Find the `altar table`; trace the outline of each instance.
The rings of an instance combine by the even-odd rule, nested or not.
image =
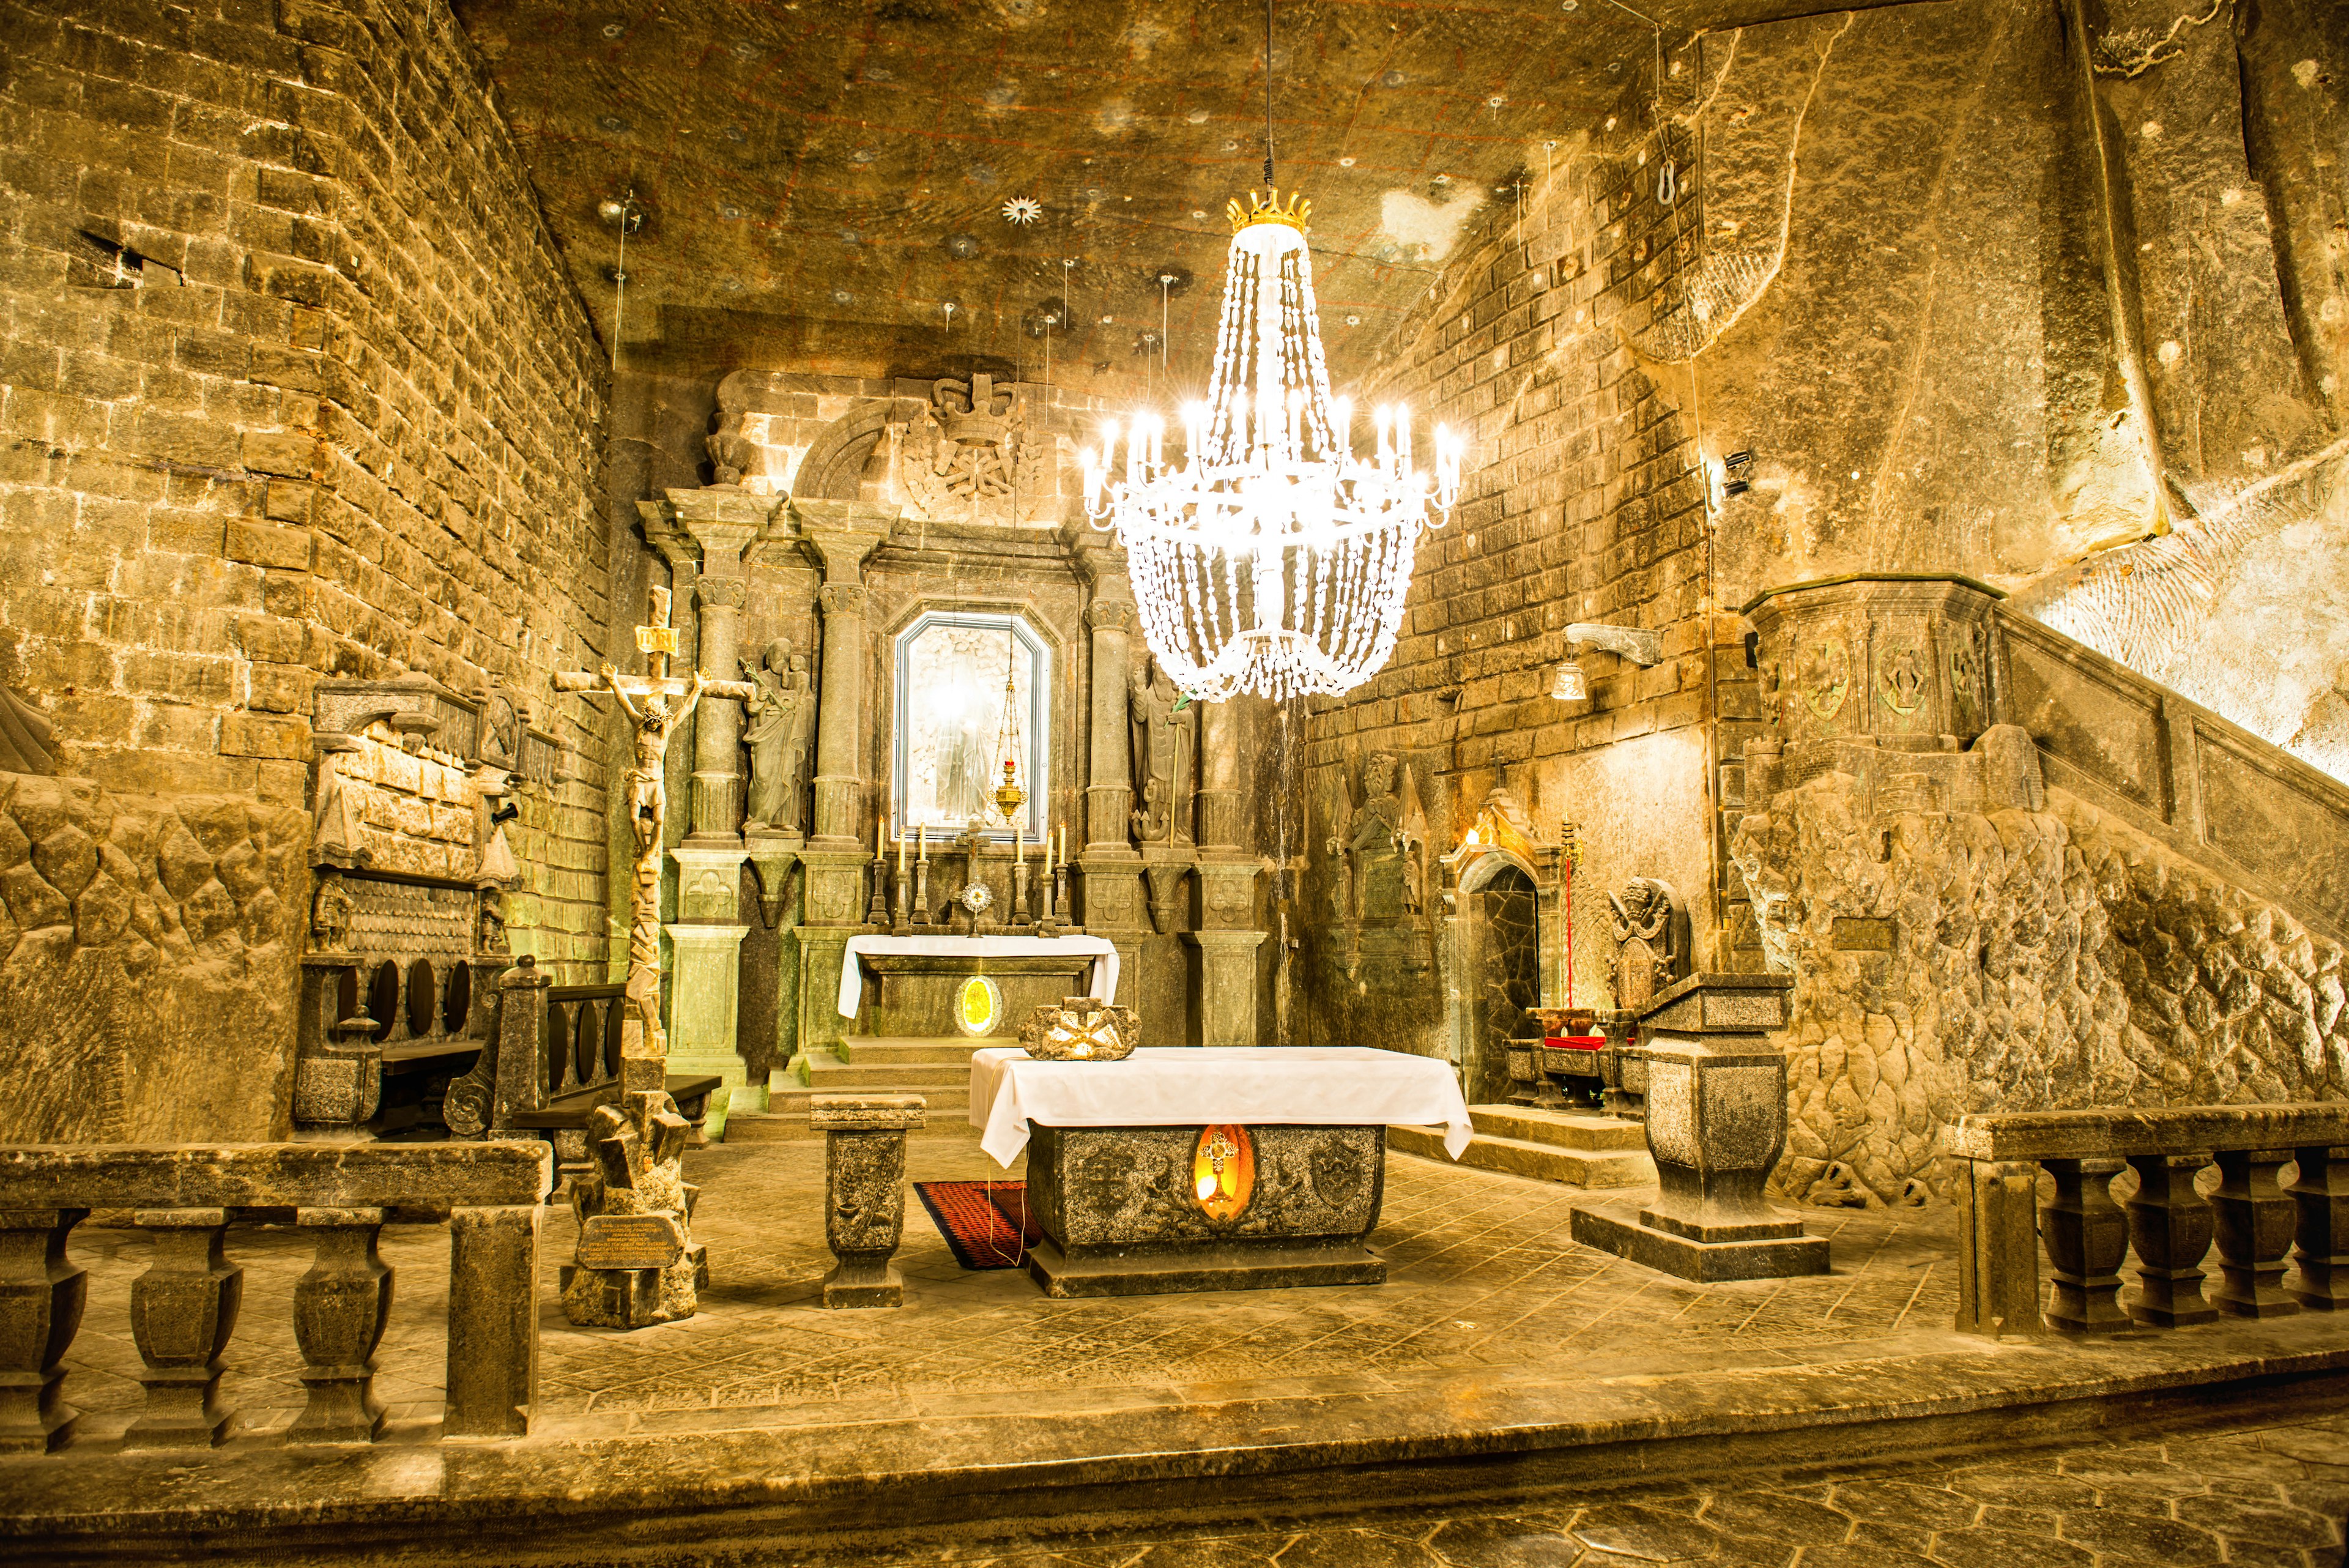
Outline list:
[[[1121,963],[1114,946],[1103,938],[1069,934],[1053,938],[1003,936],[857,936],[847,940],[836,1002],[837,1012],[843,1018],[855,1018],[860,1007],[864,979],[858,955],[908,955],[972,959],[1086,955],[1093,959],[1090,995],[1104,1002],[1114,1001]]]
[[[1474,1132],[1453,1068],[1443,1060],[1360,1047],[1140,1050],[1118,1062],[1050,1062],[1002,1046],[973,1053],[968,1112],[986,1152],[1004,1166],[1027,1148],[1026,1199],[1044,1238],[1028,1251],[1028,1271],[1051,1296],[1089,1296],[1384,1282],[1386,1263],[1364,1245],[1382,1206],[1386,1125],[1444,1126],[1446,1150],[1456,1159]]]

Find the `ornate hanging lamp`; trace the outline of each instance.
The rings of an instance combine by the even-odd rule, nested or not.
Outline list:
[[[1008,621],[1005,629],[1007,640],[1006,682],[997,746],[1001,780],[992,795],[1003,822],[1011,824],[1028,798],[1020,782],[1020,755],[1022,734],[1014,673],[1018,645],[1017,632]]]
[[[1350,691],[1385,664],[1398,634],[1420,531],[1445,521],[1458,491],[1462,441],[1438,425],[1432,475],[1414,467],[1411,410],[1400,404],[1375,410],[1373,452],[1357,455],[1350,401],[1332,398],[1321,347],[1306,234],[1311,204],[1293,193],[1284,204],[1271,182],[1271,0],[1268,0],[1267,196],[1227,207],[1234,229],[1208,400],[1185,405],[1180,463],[1165,461],[1164,421],[1149,411],[1104,429],[1102,448],[1084,452],[1089,514],[1097,525],[1113,527],[1125,549],[1148,646],[1180,688],[1202,701],[1250,691],[1271,698]],[[1123,477],[1113,477],[1120,438],[1125,442]]]

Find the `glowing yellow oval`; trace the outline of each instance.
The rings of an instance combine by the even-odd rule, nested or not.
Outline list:
[[[956,1004],[956,1022],[961,1032],[968,1036],[986,1036],[994,1033],[1002,1011],[1002,999],[999,989],[989,977],[979,975],[968,978],[958,990]]]

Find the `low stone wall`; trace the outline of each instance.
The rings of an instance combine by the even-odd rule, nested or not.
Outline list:
[[[1829,1203],[1917,1202],[1947,1190],[1950,1178],[1935,1149],[1940,1129],[1961,1114],[2099,1106],[2269,1102],[2349,1098],[2349,1044],[2340,947],[2061,789],[2047,791],[2046,809],[1867,815],[1857,780],[1829,772],[1746,815],[1732,848],[1753,895],[1770,965],[1799,976],[1788,1035],[1790,1142],[1777,1178],[1788,1194]]]
[[[0,1142],[274,1138],[286,1132],[295,1034],[295,969],[304,915],[305,812],[244,800],[189,796],[168,804],[107,794],[90,781],[0,774]]]

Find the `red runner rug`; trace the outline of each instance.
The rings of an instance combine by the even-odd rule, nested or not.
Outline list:
[[[1041,1239],[1041,1231],[1027,1210],[1023,1181],[917,1181],[913,1188],[962,1267],[977,1272],[1018,1267],[1023,1261],[1027,1248]]]

